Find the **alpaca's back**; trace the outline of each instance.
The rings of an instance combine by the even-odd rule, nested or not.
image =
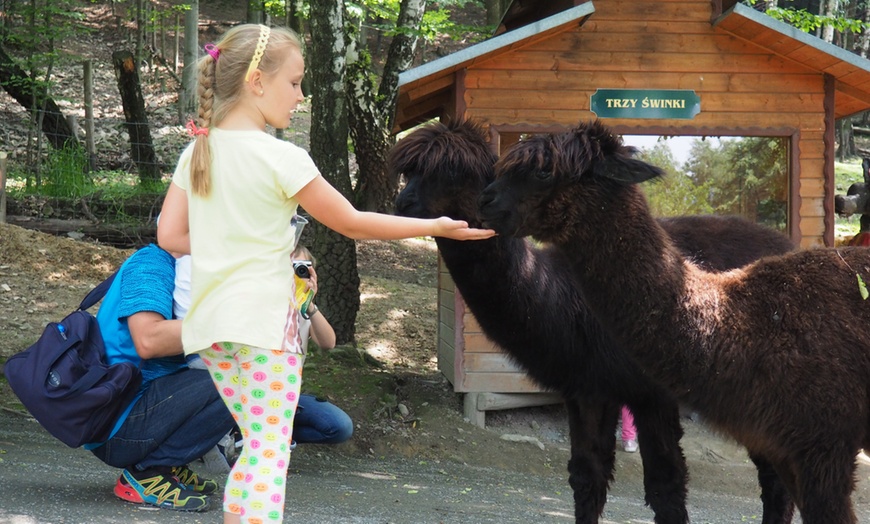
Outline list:
[[[660,223],[683,255],[701,267],[710,271],[722,271],[743,266],[752,262],[763,256],[782,254],[796,249],[794,243],[786,236],[772,229],[759,225],[737,216],[692,216],[659,219]]]

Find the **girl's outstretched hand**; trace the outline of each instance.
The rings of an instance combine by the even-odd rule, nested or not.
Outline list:
[[[453,220],[448,217],[439,217],[435,223],[435,232],[433,236],[445,237],[457,240],[480,240],[489,238],[497,234],[493,229],[485,229],[469,228],[466,221]]]

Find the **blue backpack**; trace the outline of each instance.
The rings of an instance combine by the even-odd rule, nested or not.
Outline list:
[[[116,272],[91,291],[83,300],[78,309],[58,323],[52,322],[47,325],[38,341],[27,349],[10,357],[5,364],[4,372],[12,389],[29,412],[48,432],[68,446],[75,448],[87,443],[102,442],[107,439],[117,418],[137,394],[141,379],[140,370],[133,363],[123,362],[109,366],[105,362],[105,348],[96,317],[85,311],[102,299],[117,274]]]

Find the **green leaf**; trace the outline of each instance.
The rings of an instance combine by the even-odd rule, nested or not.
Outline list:
[[[859,291],[861,295],[862,299],[867,300],[870,295],[868,291],[867,287],[860,274],[856,274],[858,282]]]

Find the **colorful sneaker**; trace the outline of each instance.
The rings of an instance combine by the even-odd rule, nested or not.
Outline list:
[[[125,469],[119,479],[114,489],[115,495],[121,499],[130,502],[140,504],[147,504],[159,507],[182,511],[190,511],[197,512],[207,510],[209,505],[207,496],[187,488],[171,473],[170,468],[152,468],[145,471],[136,473],[138,480],[130,470]]]
[[[631,440],[626,440],[624,443],[624,451],[630,453],[632,453],[637,452],[638,448],[638,444],[636,440],[630,439]]]
[[[216,492],[218,488],[218,484],[214,480],[201,478],[186,465],[171,468],[172,474],[188,489],[194,490],[198,493],[206,495]]]

